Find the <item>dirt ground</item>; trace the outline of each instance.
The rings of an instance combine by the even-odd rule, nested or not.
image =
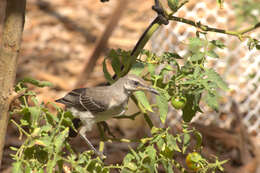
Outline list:
[[[107,25],[112,19],[111,15],[116,8],[118,0],[111,0],[107,3],[102,3],[98,0],[70,1],[72,0],[27,0],[26,21],[23,36],[22,49],[18,64],[17,75],[17,81],[27,76],[35,78],[39,80],[47,80],[55,85],[51,88],[30,88],[37,93],[39,100],[47,103],[63,96],[67,92],[75,88],[77,82],[81,80],[81,74],[84,68],[89,61],[95,47]],[[93,71],[88,79],[82,86],[89,87],[97,85],[105,81],[102,69],[102,62],[109,49],[115,49],[119,48],[131,50],[142,33],[156,15],[151,9],[154,1],[125,0],[123,14],[118,24],[115,28],[104,49],[101,54]],[[113,133],[117,136],[123,136],[126,138],[140,138],[146,133],[146,129],[143,125],[143,121],[141,118],[132,123],[127,120],[120,120],[120,124],[117,120],[111,120],[107,122],[112,128]],[[3,162],[0,172],[6,173],[11,171],[11,164],[12,160],[10,156],[12,152],[9,148],[11,146],[18,146],[23,142],[18,139],[18,132],[14,125],[9,124],[6,140],[6,144]],[[120,163],[125,154],[128,149],[128,144],[114,143],[106,145],[109,157],[106,163]],[[72,145],[80,152],[89,149],[79,137],[71,140]],[[95,146],[99,143],[99,134],[95,128],[88,136]],[[219,139],[215,136],[207,135],[212,138]],[[232,166],[238,168],[237,164]],[[4,8],[1,6],[0,11]],[[207,153],[215,153],[211,151]]]

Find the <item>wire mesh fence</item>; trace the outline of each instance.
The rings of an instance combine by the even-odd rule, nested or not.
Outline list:
[[[233,118],[235,118],[230,109],[233,100],[239,105],[239,110],[243,117],[243,122],[247,128],[249,133],[260,138],[260,102],[257,101],[260,99],[260,86],[259,88],[260,76],[260,51],[255,49],[249,50],[246,41],[241,41],[236,37],[214,32],[210,32],[206,35],[208,40],[220,40],[227,46],[224,48],[217,51],[220,58],[218,59],[209,59],[207,65],[215,69],[224,79],[229,85],[230,91],[221,93],[220,108],[218,113],[215,112],[202,104],[203,114],[197,115],[194,120],[200,123],[209,124],[213,123],[221,127],[230,127]],[[223,8],[220,8],[215,0],[200,1],[192,0],[174,15],[176,16],[186,18],[213,27],[229,30],[236,30],[237,24],[235,11],[232,5],[232,1],[225,1]],[[170,24],[161,28],[153,37],[151,43],[152,51],[159,54],[165,51],[174,51],[183,56],[188,52],[185,47],[189,37],[195,37],[196,31],[197,31],[195,27],[179,22],[170,22]],[[170,117],[170,122],[175,123],[179,121],[181,117],[179,111],[171,110],[176,112],[172,115],[177,117]],[[249,33],[249,35],[255,38],[260,39],[259,29],[254,32]]]

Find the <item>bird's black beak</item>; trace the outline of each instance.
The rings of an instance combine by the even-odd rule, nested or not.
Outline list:
[[[159,92],[155,89],[149,86],[141,86],[137,88],[140,90],[147,91],[157,95],[159,95]]]

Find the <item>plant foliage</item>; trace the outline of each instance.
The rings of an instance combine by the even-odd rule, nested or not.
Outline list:
[[[209,58],[217,59],[222,58],[217,54],[216,49],[222,49],[226,47],[220,40],[207,40],[207,31],[221,32],[221,30],[205,26],[195,22],[184,19],[180,20],[171,16],[188,1],[174,0],[168,0],[168,5],[171,12],[169,14],[162,9],[158,9],[159,2],[157,5],[157,13],[159,14],[155,21],[162,19],[165,21],[157,23],[153,22],[144,33],[133,50],[133,52],[122,50],[111,50],[107,57],[103,63],[103,71],[107,81],[111,84],[124,75],[130,68],[130,72],[142,77],[149,82],[158,90],[160,94],[154,98],[156,104],[152,104],[143,92],[136,92],[132,98],[138,107],[150,129],[149,135],[134,141],[139,143],[138,148],[133,148],[129,147],[129,152],[124,158],[121,164],[111,165],[107,165],[99,157],[95,157],[93,151],[86,151],[82,153],[76,153],[68,142],[69,138],[69,128],[75,128],[72,123],[73,115],[69,112],[63,110],[53,103],[40,103],[37,99],[36,94],[28,89],[27,84],[29,83],[39,87],[51,86],[50,82],[35,80],[31,78],[26,78],[18,83],[14,89],[18,92],[26,90],[24,95],[19,98],[20,102],[20,106],[12,109],[11,113],[12,117],[11,122],[17,126],[20,134],[20,139],[24,139],[23,143],[19,148],[11,147],[16,153],[11,155],[15,161],[13,164],[13,173],[28,172],[50,173],[55,172],[71,172],[75,173],[88,172],[107,173],[114,169],[124,173],[141,172],[158,172],[158,168],[163,168],[165,172],[172,173],[177,169],[183,173],[194,172],[206,173],[207,172],[223,171],[222,165],[227,161],[219,161],[217,156],[212,164],[198,152],[202,150],[202,135],[195,129],[190,127],[189,124],[198,112],[203,112],[200,106],[202,100],[213,110],[218,111],[219,90],[229,91],[228,87],[226,83],[216,71],[206,65]],[[148,50],[142,50],[145,44],[160,25],[168,23],[167,19],[175,19],[202,29],[204,32],[197,32],[195,37],[189,39],[186,48],[188,52],[185,56],[181,56],[176,52],[165,52],[159,55]],[[182,131],[173,135],[170,127],[160,128],[154,126],[152,121],[149,116],[150,112],[157,113],[163,125],[167,120],[170,103],[179,105],[172,105],[177,109],[181,109],[183,122],[182,125]],[[249,37],[248,42],[248,49],[259,48],[259,41]],[[245,13],[254,20],[255,18],[249,14],[255,9],[251,5],[249,10],[244,9],[243,13]],[[182,157],[186,157],[186,165],[176,160],[178,156]],[[230,32],[241,39],[244,32]],[[135,140],[124,139],[120,139],[116,141],[127,142],[132,142]],[[130,116],[122,116],[123,118],[134,119],[138,114]],[[114,72],[110,73],[107,67],[109,62]],[[222,7],[224,0],[217,0],[217,3]],[[196,139],[196,145],[191,145],[191,139]],[[50,105],[55,108],[54,112],[49,110]],[[181,97],[182,103],[178,103]],[[259,24],[253,27],[259,27]],[[102,151],[102,143],[100,149]],[[106,138],[112,141],[113,139]]]

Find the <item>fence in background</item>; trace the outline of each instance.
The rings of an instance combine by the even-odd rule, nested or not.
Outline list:
[[[221,100],[220,110],[219,114],[202,105],[204,113],[196,116],[195,121],[202,122],[205,124],[215,123],[221,127],[229,127],[232,120],[235,117],[230,110],[232,101],[238,103],[240,112],[243,116],[243,122],[248,129],[249,133],[260,138],[260,89],[259,85],[260,81],[260,58],[260,51],[254,49],[249,51],[247,45],[247,41],[241,42],[236,37],[212,32],[207,35],[208,40],[221,40],[227,47],[224,49],[220,49],[216,52],[220,54],[220,59],[209,59],[208,66],[213,67],[216,71],[220,73],[227,83],[229,84],[230,92],[220,93],[223,97]],[[210,0],[200,1],[192,0],[178,12],[175,16],[181,17],[193,20],[212,27],[234,30],[236,23],[234,10],[231,5],[232,1],[225,1],[223,9],[220,9],[215,0]],[[196,28],[189,25],[177,22],[170,22],[170,24],[161,28],[153,37],[151,43],[152,51],[158,54],[165,51],[174,51],[182,56],[186,54],[186,50],[185,45],[189,37],[195,36]],[[172,123],[177,123],[180,119],[180,112],[173,113],[174,118],[170,118]],[[259,29],[249,34],[255,38],[260,39]]]

